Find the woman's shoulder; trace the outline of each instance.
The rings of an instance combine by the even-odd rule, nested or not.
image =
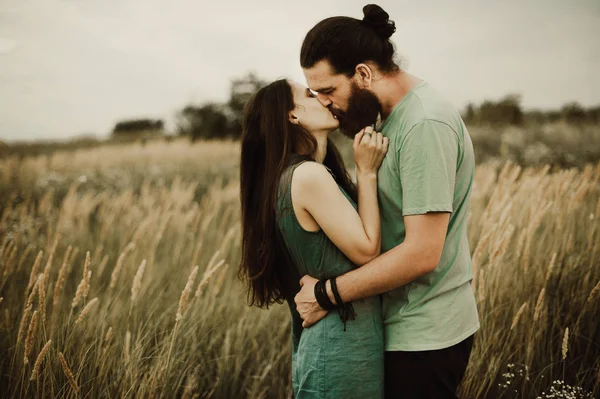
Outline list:
[[[307,160],[304,160],[290,165],[284,169],[280,179],[278,187],[279,189],[278,193],[280,198],[288,198],[290,191],[295,191],[295,201],[314,190],[329,184],[336,184],[334,179],[329,173],[329,169],[322,164],[315,161]]]
[[[301,188],[317,187],[326,184],[337,184],[335,181],[328,168],[322,164],[314,161],[305,161],[296,167],[292,176],[294,184]]]

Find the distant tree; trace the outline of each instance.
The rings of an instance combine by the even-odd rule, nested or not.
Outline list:
[[[564,121],[571,124],[600,124],[600,106],[586,108],[577,102],[572,102],[564,104],[560,109],[546,110],[534,109],[523,111],[521,107],[521,96],[512,94],[506,96],[498,101],[485,100],[479,107],[471,103],[468,104],[462,116],[466,123],[473,124],[513,125],[554,123],[560,121]]]
[[[547,120],[547,116],[546,112],[539,110],[531,110],[525,113],[524,114],[524,118],[527,123],[542,124],[546,122]]]
[[[151,134],[149,135],[162,135],[164,132],[164,123],[162,120],[146,119],[136,119],[134,120],[127,120],[118,122],[113,129],[112,134],[114,136],[127,137]]]
[[[561,119],[561,115],[562,115],[560,111],[552,110],[546,112],[546,121],[550,123],[559,121]]]
[[[597,107],[592,107],[587,110],[586,113],[588,122],[594,124],[600,124],[600,106],[595,106]]]
[[[471,103],[468,103],[468,104],[465,111],[463,119],[468,123],[474,123],[476,119],[476,110],[475,106]]]
[[[266,84],[263,80],[258,77],[255,73],[251,72],[240,78],[232,79],[230,90],[230,97],[226,104],[212,103],[206,103],[202,105],[189,105],[179,112],[177,116],[177,129],[179,135],[189,135],[192,141],[200,139],[239,138],[241,133],[244,109],[246,103],[253,93]]]
[[[0,158],[2,158],[6,156],[10,153],[10,146],[4,142],[0,140]]]
[[[521,99],[520,95],[511,94],[506,96],[498,102],[484,101],[479,110],[478,117],[480,122],[493,124],[496,125],[504,125],[508,124],[515,125],[521,125],[523,122],[523,112],[520,105]]]
[[[242,126],[244,108],[248,100],[257,90],[266,85],[266,82],[258,77],[254,72],[248,72],[245,76],[238,78],[232,80],[230,90],[230,97],[227,104],[232,114],[231,130],[240,134]]]
[[[584,108],[580,104],[576,102],[571,102],[564,105],[561,109],[561,113],[564,120],[569,123],[576,124],[582,124],[586,119],[586,112]]]
[[[521,107],[521,96],[517,94],[513,94],[507,96],[500,101],[499,105],[501,109],[503,114],[506,118],[507,122],[514,125],[521,125],[523,122],[523,113]]]
[[[192,141],[200,139],[206,139],[223,138],[229,136],[229,121],[226,115],[225,106],[215,103],[210,103],[200,106],[186,106],[180,113],[178,119],[178,133],[181,135],[189,135]]]

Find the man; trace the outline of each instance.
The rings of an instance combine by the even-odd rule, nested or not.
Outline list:
[[[474,171],[474,156],[471,140],[459,113],[427,83],[401,70],[394,60],[394,47],[388,39],[396,29],[386,12],[375,4],[363,8],[364,20],[345,17],[328,18],[317,24],[306,36],[301,49],[301,65],[310,88],[340,121],[341,130],[349,135],[374,122],[379,113],[384,123],[378,128],[389,140],[389,150],[378,172],[378,193],[380,204],[382,236],[382,255],[362,267],[336,278],[337,293],[344,303],[382,293],[385,335],[385,390],[387,398],[454,398],[467,365],[473,342],[473,334],[480,328],[475,299],[471,287],[471,263],[467,232],[467,216]],[[301,279],[302,289],[294,299],[306,328],[328,314],[319,306],[314,294],[315,279],[307,275]],[[331,302],[336,303],[329,279],[325,284]]]

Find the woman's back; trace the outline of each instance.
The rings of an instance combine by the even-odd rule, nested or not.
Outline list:
[[[302,322],[291,302],[290,309],[292,313],[293,350],[292,363],[294,391],[297,398],[313,398],[328,397],[361,398],[365,397],[374,398],[383,397],[383,329],[380,298],[377,296],[353,302],[356,318],[347,322],[346,332],[337,312],[333,311],[315,325],[306,329],[302,329]],[[278,209],[277,222],[285,243],[294,265],[282,265],[286,273],[303,275],[307,274],[318,279],[335,277],[357,268],[333,243],[322,230],[313,232],[305,230],[299,223],[293,208],[291,189],[294,171],[305,161],[300,161],[288,167],[280,179],[277,199]],[[340,186],[340,189],[356,209],[356,204]]]

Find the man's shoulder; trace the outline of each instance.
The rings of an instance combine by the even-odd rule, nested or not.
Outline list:
[[[418,121],[417,123],[429,120],[442,122],[451,125],[455,124],[460,117],[459,113],[455,106],[447,99],[445,95],[436,90],[432,85],[426,83],[414,89],[414,96],[417,101],[413,101],[418,104],[415,108],[417,111]]]
[[[460,114],[451,102],[447,100],[445,96],[428,83],[422,82],[410,92],[398,111],[390,122],[389,127],[400,140],[416,127],[416,126],[431,122],[436,122],[446,125],[456,132],[460,131],[463,123]]]

